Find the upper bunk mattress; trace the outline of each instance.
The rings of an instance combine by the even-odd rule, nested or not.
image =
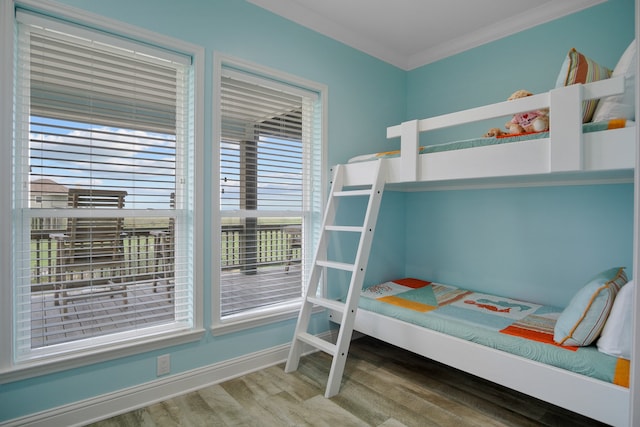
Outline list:
[[[470,291],[453,286],[412,279],[401,279],[372,286],[362,290],[359,304],[360,308],[431,329],[440,332],[580,374],[625,387],[629,386],[629,361],[602,353],[594,345],[586,347],[560,346],[553,341],[555,323],[562,312],[560,308]]]
[[[496,137],[483,137],[435,144],[419,147],[419,154],[424,154],[465,149],[470,148],[480,147],[545,138],[549,138],[549,131],[514,135],[506,134]],[[632,126],[634,122],[624,119],[612,119],[607,121],[593,122],[583,124],[583,133],[589,133]],[[361,162],[375,160],[382,158],[392,158],[400,156],[400,150],[393,150],[391,151],[359,155],[349,159],[348,163]]]

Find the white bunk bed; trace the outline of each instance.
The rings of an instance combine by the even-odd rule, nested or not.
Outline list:
[[[582,130],[582,100],[622,93],[624,84],[620,77],[588,84],[568,86],[514,101],[509,101],[426,119],[410,121],[387,129],[388,138],[401,138],[400,157],[385,159],[386,184],[392,188],[467,185],[535,184],[546,185],[551,181],[565,182],[575,180],[594,182],[620,181],[633,182],[636,153],[636,132],[634,126],[585,134]],[[356,315],[354,330],[559,406],[612,425],[630,425],[630,389],[537,362],[359,308]],[[550,108],[550,131],[547,138],[458,150],[419,155],[419,134],[423,132],[542,108]],[[360,186],[366,183],[367,171],[373,167],[370,161],[345,164],[343,169],[345,186]],[[332,320],[339,322],[342,314],[330,311]]]
[[[625,179],[632,182],[635,162],[635,130],[633,126],[587,133],[582,132],[582,101],[622,93],[624,89],[624,78],[618,77],[582,85],[578,84],[555,89],[545,93],[425,119],[409,121],[387,129],[387,138],[401,138],[400,157],[386,159],[386,183],[415,187],[434,185],[446,185],[451,182],[459,184],[461,180],[471,180],[475,182],[544,183],[553,180],[561,181],[576,179],[602,180],[607,179]],[[543,109],[550,108],[550,128],[548,137],[517,142],[418,155],[420,133],[506,116],[525,111]],[[345,168],[345,180],[348,185],[360,185],[366,183],[366,169],[371,167],[369,162],[348,163]]]

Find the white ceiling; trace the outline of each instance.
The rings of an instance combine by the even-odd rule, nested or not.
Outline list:
[[[249,2],[405,70],[409,70],[534,26],[601,3],[605,0],[382,0],[248,0]]]

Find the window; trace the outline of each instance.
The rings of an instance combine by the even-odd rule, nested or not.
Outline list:
[[[96,30],[18,10],[16,27],[14,128],[13,163],[13,314],[14,322],[13,364],[52,360],[101,348],[168,337],[194,330],[200,321],[193,295],[197,292],[194,276],[194,200],[196,129],[194,87],[197,73],[192,56]]]
[[[322,117],[323,96],[321,87],[229,59],[223,59],[217,63],[219,115],[219,169],[220,186],[219,207],[220,217],[219,288],[215,292],[214,311],[220,323],[264,317],[266,313],[279,313],[297,307],[301,299],[319,225],[321,207]]]

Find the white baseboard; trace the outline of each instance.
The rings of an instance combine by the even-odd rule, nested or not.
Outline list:
[[[290,343],[193,370],[162,378],[146,383],[73,403],[0,423],[0,427],[17,426],[50,427],[59,427],[80,426],[105,419],[137,409],[180,395],[228,380],[284,362],[288,355]],[[324,339],[330,340],[334,334],[330,330],[320,335]],[[307,345],[302,353],[308,354],[317,350]]]

